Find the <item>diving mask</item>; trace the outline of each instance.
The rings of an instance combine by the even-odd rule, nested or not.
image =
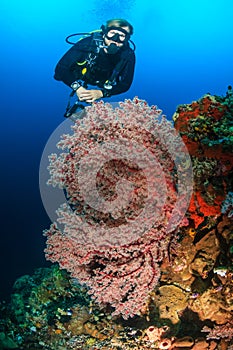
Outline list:
[[[107,48],[108,53],[111,54],[115,54],[121,49],[122,45],[120,46],[116,45],[116,43],[125,45],[128,42],[130,35],[127,31],[120,27],[109,27],[105,29],[105,37],[112,42]]]
[[[105,31],[105,35],[107,39],[118,43],[124,43],[128,41],[130,36],[130,34],[124,29],[120,27],[117,27],[113,26],[111,27],[107,27]]]

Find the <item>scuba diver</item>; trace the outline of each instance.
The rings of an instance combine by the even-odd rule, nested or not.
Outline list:
[[[111,19],[106,22],[106,24],[101,26],[101,30],[94,31],[90,33],[84,33],[73,34],[67,37],[66,41],[73,45],[58,62],[56,66],[54,78],[72,88],[71,96],[76,94],[79,102],[90,103],[102,98],[108,97],[126,92],[130,87],[133,80],[135,64],[135,44],[129,39],[133,33],[133,27],[129,22],[123,19]],[[85,108],[76,102],[76,106],[70,107],[69,101],[65,115],[68,118],[78,107]],[[77,43],[70,42],[69,38],[76,35],[85,35]],[[132,44],[133,48],[129,45]]]

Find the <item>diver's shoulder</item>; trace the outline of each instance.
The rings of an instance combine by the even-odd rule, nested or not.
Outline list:
[[[92,35],[87,35],[89,36],[84,36],[79,39],[75,44],[76,45],[85,45],[91,42],[92,42],[93,38]]]
[[[122,56],[125,58],[130,58],[128,59],[133,58],[135,57],[135,51],[129,46],[127,46],[127,48],[126,46],[122,52]]]

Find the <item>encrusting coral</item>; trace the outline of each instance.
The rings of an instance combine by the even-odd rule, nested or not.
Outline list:
[[[227,95],[222,97],[207,94],[198,100],[189,104],[179,106],[173,116],[175,128],[179,131],[188,149],[192,159],[195,182],[195,187],[189,209],[190,218],[192,219],[196,228],[203,223],[206,217],[216,217],[221,215],[221,206],[232,186],[231,177],[233,166],[233,159],[232,155],[233,147],[233,100],[232,89],[229,85]]]

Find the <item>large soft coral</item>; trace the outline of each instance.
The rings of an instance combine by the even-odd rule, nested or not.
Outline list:
[[[45,233],[47,237],[46,258],[54,262],[58,262],[62,268],[66,268],[75,278],[89,286],[91,294],[100,305],[110,304],[115,310],[113,314],[127,318],[138,313],[147,300],[149,294],[157,283],[160,276],[159,262],[167,255],[169,242],[173,232],[182,221],[189,203],[192,190],[192,175],[190,159],[183,142],[172,126],[155,106],[149,107],[146,102],[136,98],[120,104],[120,108],[113,109],[111,105],[100,102],[88,108],[85,118],[74,125],[72,135],[64,135],[58,145],[60,149],[68,151],[58,155],[51,155],[49,168],[51,176],[49,183],[65,190],[67,201],[58,211],[58,222],[62,227],[61,229],[56,222]]]

